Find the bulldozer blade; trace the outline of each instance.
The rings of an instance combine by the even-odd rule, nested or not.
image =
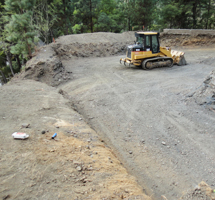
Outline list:
[[[180,51],[171,50],[171,54],[173,59],[173,63],[179,65],[179,66],[186,65],[187,64],[185,59],[184,56],[185,53]]]
[[[187,64],[187,63],[184,56],[182,58],[181,56],[179,63],[178,61],[177,65],[182,66]]]

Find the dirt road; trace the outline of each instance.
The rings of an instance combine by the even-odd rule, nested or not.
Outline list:
[[[138,68],[130,68],[119,64],[120,56],[102,58],[74,59],[62,61],[67,70],[73,72],[73,80],[59,87],[69,94],[77,111],[84,116],[84,120],[88,122],[106,141],[110,145],[116,150],[118,156],[130,172],[137,177],[139,182],[143,187],[147,194],[151,195],[156,199],[161,199],[161,194],[170,199],[176,199],[189,190],[195,188],[199,182],[204,181],[213,187],[215,182],[215,147],[214,143],[215,139],[215,113],[202,106],[196,104],[189,95],[197,89],[205,79],[205,78],[214,68],[214,66],[206,65],[200,61],[214,56],[215,49],[210,48],[198,49],[183,49],[186,53],[186,59],[189,64],[181,67],[177,66],[170,68],[155,69],[150,71],[145,71]]]

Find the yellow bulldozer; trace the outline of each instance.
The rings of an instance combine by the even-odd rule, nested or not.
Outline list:
[[[162,67],[171,67],[175,64],[180,65],[186,65],[186,61],[184,57],[184,52],[177,51],[173,51],[170,47],[160,47],[159,38],[159,33],[157,32],[136,32],[135,34],[136,40],[135,44],[127,46],[126,58],[122,58],[120,59],[120,63],[129,64],[129,66],[131,65],[140,66],[144,69],[150,69]]]

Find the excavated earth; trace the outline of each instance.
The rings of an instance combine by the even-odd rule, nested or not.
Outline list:
[[[124,56],[127,44],[133,44],[134,38],[133,31],[121,34],[107,33],[99,33],[63,36],[57,39],[56,42],[38,49],[34,56],[27,64],[24,70],[19,74],[8,84],[0,88],[0,115],[1,171],[0,177],[1,183],[0,198],[5,199],[164,199],[215,199],[214,189],[215,185],[215,88],[215,38],[214,34],[179,34],[164,32],[160,37],[162,46],[171,46],[177,50],[184,51],[188,65],[156,69],[148,71],[133,67],[127,67],[119,64],[119,59]],[[11,134],[16,131],[28,132],[30,136],[28,140],[13,140]],[[55,132],[59,133],[55,140],[50,139]],[[31,124],[28,128],[22,127],[23,123]]]

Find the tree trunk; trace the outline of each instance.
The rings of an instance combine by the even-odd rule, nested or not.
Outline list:
[[[21,70],[22,66],[18,55],[15,55],[16,59],[17,62],[19,67],[19,72]]]
[[[26,61],[27,62],[23,55],[22,56],[22,65],[25,65]]]
[[[186,22],[185,24],[186,18],[186,13],[184,10],[181,14],[181,20],[178,20],[180,30],[181,29],[187,28],[186,27]]]
[[[206,29],[208,29],[208,24],[210,12],[211,6],[211,0],[209,0],[208,11],[208,13],[206,23]]]
[[[31,46],[30,45],[27,40],[28,40],[28,37],[26,37],[26,41],[28,49],[28,55],[31,60],[32,57]],[[26,28],[24,28],[25,34],[27,32]]]
[[[68,25],[67,20],[66,7],[66,0],[63,0],[63,8],[64,12],[65,26],[65,35],[68,35]]]
[[[197,0],[195,0],[193,4],[192,13],[193,11],[193,29],[197,28],[196,27],[197,21],[196,22],[197,8]]]
[[[131,31],[130,24],[130,17],[128,17],[128,30]]]
[[[54,38],[53,33],[51,29],[51,27],[49,30],[51,38],[51,42],[54,42]],[[48,41],[49,43],[49,38]]]
[[[92,0],[90,0],[90,21],[91,33],[93,33],[93,23],[92,10]]]
[[[143,17],[143,18],[142,24],[143,22],[142,26],[143,24],[146,28],[148,24],[146,22],[146,12],[144,10],[146,9],[143,9],[143,13],[141,13]],[[145,1],[143,1],[142,8],[148,7],[147,6],[146,4],[145,6]]]
[[[10,69],[13,76],[14,76],[14,73],[11,59],[11,54],[7,51],[6,50],[7,59],[9,63]]]
[[[7,80],[3,72],[1,71],[3,70],[0,70],[1,76],[2,74],[3,84],[7,83]]]

